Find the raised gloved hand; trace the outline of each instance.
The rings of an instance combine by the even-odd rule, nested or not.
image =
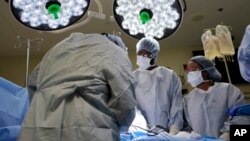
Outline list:
[[[115,44],[122,48],[126,53],[128,49],[125,45],[122,39],[118,36],[105,33],[102,33],[102,35],[104,35],[111,41]]]
[[[230,135],[229,137],[229,132],[223,132],[225,133],[221,134],[219,138],[222,139],[229,141]]]
[[[178,127],[174,125],[171,125],[170,128],[169,134],[171,135],[175,135],[180,131]]]

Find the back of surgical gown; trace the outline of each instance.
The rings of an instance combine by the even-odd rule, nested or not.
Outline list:
[[[238,52],[238,57],[240,72],[242,76],[246,81],[250,82],[250,25],[248,25],[246,29],[245,33],[240,46]]]
[[[119,127],[128,127],[131,123],[134,117],[134,108],[135,104],[134,95],[134,81],[130,62],[125,52],[103,36],[96,34],[91,34],[73,33],[73,34],[49,50],[37,68],[37,75],[31,74],[31,76],[36,76],[36,90],[31,103],[30,109],[22,126],[21,133],[19,139],[21,141],[83,141],[111,141],[119,139]]]

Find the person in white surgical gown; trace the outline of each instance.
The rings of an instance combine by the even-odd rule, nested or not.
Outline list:
[[[239,105],[244,104],[244,96],[241,90],[231,84],[227,83],[219,82],[221,78],[221,75],[213,63],[213,62],[203,56],[195,56],[189,60],[186,68],[187,74],[187,80],[194,88],[189,94],[184,97],[184,106],[185,116],[188,123],[191,129],[195,132],[203,136],[209,136],[229,140],[229,126],[233,124],[249,124],[249,119],[242,117],[238,116],[231,119],[227,116],[227,109]]]
[[[181,95],[182,86],[181,82],[179,78],[174,71],[165,67],[156,65],[155,61],[160,50],[159,43],[155,39],[151,38],[143,38],[136,44],[137,60],[137,65],[140,67],[134,71],[134,75],[137,82],[136,89],[136,99],[138,103],[138,108],[141,112],[145,119],[150,129],[151,128],[157,125],[161,126],[163,128],[171,134],[177,134],[180,129],[182,129],[183,123],[183,116],[182,93]]]
[[[108,141],[119,141],[119,129],[127,129],[134,119],[136,102],[134,96],[134,86],[135,82],[130,61],[125,51],[114,43],[121,41],[111,35],[89,34],[77,33],[73,33],[68,37],[60,42],[48,51],[40,63],[32,73],[30,77],[29,86],[34,93],[29,111],[22,125],[19,141]]]
[[[248,25],[246,29],[245,33],[240,46],[238,50],[238,60],[239,64],[240,72],[242,76],[246,81],[250,82],[250,25]]]

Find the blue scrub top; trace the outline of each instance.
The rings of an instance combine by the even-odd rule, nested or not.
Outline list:
[[[16,141],[20,131],[22,122],[28,109],[29,105],[29,98],[27,88],[23,88],[1,77],[0,78],[0,128],[0,141]]]
[[[246,29],[245,33],[240,46],[238,52],[238,60],[239,64],[240,72],[242,76],[246,81],[250,82],[250,25],[248,25]]]

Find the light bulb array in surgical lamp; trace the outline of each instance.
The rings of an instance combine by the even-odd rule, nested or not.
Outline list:
[[[166,38],[176,32],[182,21],[183,13],[182,7],[179,0],[114,0],[113,7],[114,18],[123,31],[129,35],[135,38],[140,39],[144,37],[152,37],[159,40]]]
[[[81,18],[86,12],[90,4],[90,0],[11,0],[10,4],[12,13],[19,22],[28,27],[39,30],[48,31],[56,30],[68,27],[76,22],[81,19]]]

